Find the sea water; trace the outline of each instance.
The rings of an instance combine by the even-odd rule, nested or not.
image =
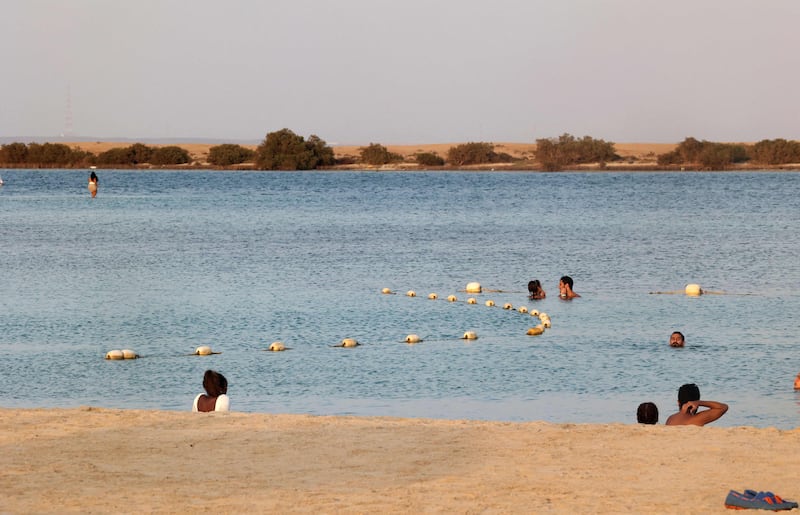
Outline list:
[[[800,396],[791,385],[800,368],[798,318],[800,304],[800,174],[789,172],[633,173],[101,171],[98,197],[90,199],[86,171],[4,170],[0,200],[0,405],[6,407],[100,407],[189,410],[207,369],[220,370],[228,379],[232,410],[254,412],[595,423],[633,423],[639,402],[655,401],[663,419],[676,410],[677,388],[686,382],[698,383],[703,397],[728,403],[731,410],[715,425],[795,428],[800,420]],[[539,320],[515,310],[501,309],[505,302],[549,313],[553,326],[541,336],[525,335]],[[558,279],[569,274],[582,298],[564,302],[558,298]],[[143,357],[122,362],[103,359],[109,349],[131,348]],[[525,288],[530,279],[541,279],[548,298],[528,301]],[[686,348],[671,349],[666,342],[674,329],[686,334]],[[690,297],[681,293],[688,282],[719,293]],[[490,291],[473,296],[462,291],[474,280]],[[210,345],[219,355],[191,355],[200,345]],[[290,351],[265,352],[272,341],[283,341]],[[356,348],[334,347],[347,336],[362,343]],[[414,346],[403,342],[412,332],[424,340]],[[478,340],[459,339],[468,329],[478,334]]]

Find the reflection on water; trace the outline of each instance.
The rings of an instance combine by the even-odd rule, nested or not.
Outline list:
[[[0,267],[0,359],[5,406],[100,406],[189,410],[206,368],[216,368],[228,376],[233,409],[242,411],[576,422],[634,422],[636,406],[645,400],[658,403],[662,422],[675,407],[679,384],[696,381],[704,396],[732,405],[718,425],[797,427],[799,409],[792,382],[800,367],[796,337],[800,270],[797,264],[800,175],[792,173],[318,173],[188,172],[107,171],[100,174],[103,187],[94,201],[88,197],[83,171],[11,171],[2,173],[7,183],[0,192]],[[554,327],[536,338],[524,333],[539,321],[517,311],[483,305],[487,299],[548,312]],[[503,293],[480,293],[477,305],[443,300],[474,280]],[[566,303],[557,298],[558,277],[570,274],[582,298]],[[651,295],[651,291],[680,291],[689,281],[729,295]],[[144,358],[125,362],[104,361],[106,351],[117,348],[134,348]],[[548,298],[530,302],[525,293],[528,280],[541,279]],[[669,334],[676,329],[687,335],[686,349],[668,348]],[[199,345],[211,345],[223,354],[207,357],[187,356]],[[330,347],[350,336],[364,344],[352,350]],[[276,339],[293,349],[279,353],[263,352]],[[401,343],[412,332],[426,340],[414,346]],[[458,339],[467,329],[478,332],[478,341]],[[384,286],[401,294],[382,296]],[[401,295],[416,289],[416,299]]]

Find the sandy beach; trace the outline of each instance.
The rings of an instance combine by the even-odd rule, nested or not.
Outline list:
[[[15,513],[467,513],[729,513],[723,502],[729,489],[769,490],[789,499],[800,500],[800,430],[664,426],[524,423],[229,413],[201,413],[103,409],[84,407],[75,409],[0,409],[0,513]]]

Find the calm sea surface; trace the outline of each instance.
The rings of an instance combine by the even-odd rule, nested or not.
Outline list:
[[[0,208],[0,404],[5,407],[101,407],[189,410],[208,367],[228,377],[232,410],[248,412],[373,415],[519,421],[633,423],[639,402],[656,401],[663,421],[675,410],[677,389],[682,383],[697,382],[705,398],[729,403],[730,409],[716,426],[800,427],[800,396],[791,385],[800,368],[800,173],[481,173],[101,171],[98,197],[92,201],[86,188],[87,171],[3,170]],[[527,314],[483,305],[487,299],[548,312],[553,326],[541,337],[526,336],[526,330],[539,322]],[[465,300],[464,286],[473,280],[496,292],[477,294],[478,305],[442,300],[452,293]],[[558,278],[570,274],[582,298],[567,302],[557,299]],[[542,281],[549,298],[536,302],[526,299],[526,283],[535,277]],[[682,291],[687,282],[727,294],[698,296],[650,293]],[[129,347],[144,356],[138,360],[106,361],[106,351]],[[674,329],[686,333],[687,348],[671,349],[666,342]],[[292,349],[278,354],[263,351],[278,339]],[[363,344],[351,349],[331,347],[349,336]],[[201,344],[222,353],[204,357],[190,355]],[[413,332],[425,340],[415,346],[402,341]],[[478,341],[459,340],[467,329],[478,332]],[[384,286],[399,294],[381,295]]]

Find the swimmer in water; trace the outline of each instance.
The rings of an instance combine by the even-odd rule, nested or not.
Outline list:
[[[566,300],[570,300],[574,298],[581,297],[580,295],[573,291],[573,280],[571,277],[564,275],[566,276],[562,276],[559,282],[559,286],[560,298]]]
[[[684,335],[680,331],[675,331],[670,335],[669,343],[670,347],[680,348],[684,347],[685,341]]]
[[[92,171],[89,178],[88,184],[88,188],[91,194],[91,197],[94,198],[96,197],[98,186],[98,178],[94,171]]]
[[[543,289],[539,280],[532,280],[528,282],[529,300],[540,300],[546,298],[546,294]]]

